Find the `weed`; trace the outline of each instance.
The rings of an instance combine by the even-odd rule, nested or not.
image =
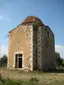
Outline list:
[[[39,82],[39,80],[35,77],[31,77],[29,80],[29,81],[34,82]]]

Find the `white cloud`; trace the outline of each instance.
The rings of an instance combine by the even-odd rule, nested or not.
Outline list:
[[[7,55],[8,55],[8,47],[5,45],[0,45],[0,56],[1,58],[4,54]]]
[[[10,19],[7,18],[3,16],[0,16],[0,21],[5,20],[5,21],[10,22]]]
[[[7,21],[10,22],[9,18]]]
[[[55,45],[55,51],[60,53],[60,55],[63,59],[64,57],[64,46],[60,45]]]
[[[0,16],[0,21],[4,19],[4,17],[2,16]]]

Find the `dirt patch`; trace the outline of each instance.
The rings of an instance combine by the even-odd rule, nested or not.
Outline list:
[[[0,69],[0,74],[5,78],[15,79],[20,80],[27,80],[31,78],[31,77],[35,77],[41,81],[48,81],[48,79],[51,83],[51,81],[60,80],[58,81],[64,80],[64,73],[50,73],[36,72],[27,72],[15,70],[4,69]]]

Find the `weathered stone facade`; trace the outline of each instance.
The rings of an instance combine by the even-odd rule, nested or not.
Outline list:
[[[32,16],[30,16],[26,18],[21,24],[11,31],[9,33],[9,45],[8,60],[8,68],[14,69],[17,68],[21,68],[23,70],[30,70],[32,71],[37,69],[42,71],[43,70],[54,69],[55,67],[55,52],[54,35],[52,31],[51,31],[49,27],[44,25],[39,18]]]

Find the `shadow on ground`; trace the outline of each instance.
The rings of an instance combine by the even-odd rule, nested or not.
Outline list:
[[[50,69],[46,71],[45,70],[42,72],[48,72],[51,73],[49,72],[53,73],[51,72],[58,73],[64,73],[64,68],[59,68],[52,70]]]

